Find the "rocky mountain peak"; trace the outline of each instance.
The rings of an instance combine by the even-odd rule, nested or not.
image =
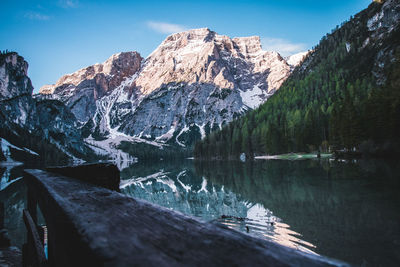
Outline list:
[[[220,35],[206,28],[202,28],[174,34],[169,36],[161,44],[146,60],[146,62],[135,83],[143,94],[149,94],[158,88],[163,84],[180,81],[188,84],[199,83],[203,83],[214,84],[220,88],[231,89],[239,89],[247,90],[245,83],[242,82],[243,79],[248,79],[252,76],[264,73],[264,80],[260,81],[264,89],[269,92],[277,89],[288,75],[290,71],[290,67],[282,57],[276,52],[268,52],[262,50],[259,36],[230,38],[224,35]],[[267,71],[269,75],[265,75]]]
[[[28,64],[24,59],[16,53],[0,53],[0,117],[1,133],[3,138],[13,139],[25,146],[34,146],[36,151],[41,151],[46,150],[53,146],[58,148],[57,152],[64,151],[67,155],[72,151],[77,152],[81,155],[87,152],[79,131],[75,117],[63,103],[55,100],[48,100],[38,101],[33,98],[32,93],[33,89],[28,73]],[[40,139],[40,144],[36,143]],[[46,155],[40,155],[46,157]]]
[[[255,54],[257,55],[258,53],[262,52],[262,48],[260,38],[259,36],[252,36],[250,37],[236,37],[232,39],[233,43],[234,43],[242,55],[246,57],[249,57]]]
[[[163,41],[161,45],[164,45],[170,42],[182,41],[187,40],[187,41],[192,40],[197,40],[207,42],[211,40],[215,34],[216,33],[212,31],[208,28],[200,28],[196,29],[192,29],[187,31],[176,33],[170,35]]]
[[[61,90],[64,90],[65,85],[78,86],[82,81],[87,80],[96,79],[99,75],[103,77],[107,77],[107,84],[103,84],[107,92],[109,87],[116,87],[121,81],[123,79],[136,73],[140,66],[140,64],[142,59],[139,53],[132,51],[134,52],[122,52],[113,55],[103,63],[97,63],[88,67],[79,70],[73,73],[62,76],[55,84],[42,86],[39,91],[40,94],[52,94],[57,88],[62,87]]]
[[[52,95],[66,103],[78,119],[88,126],[84,128],[95,135],[114,137],[120,135],[148,139],[160,142],[174,142],[182,146],[192,143],[215,127],[220,127],[249,109],[255,108],[264,102],[286,80],[293,68],[276,52],[262,50],[261,42],[258,36],[231,38],[225,35],[220,35],[207,28],[199,28],[169,35],[143,62],[140,56],[122,57],[118,53],[102,64],[97,64],[62,77],[51,89]],[[115,83],[110,83],[118,76]]]
[[[95,102],[120,85],[126,79],[137,73],[140,68],[143,59],[138,52],[124,52],[113,55],[103,63],[98,63],[88,67],[79,70],[73,73],[62,76],[55,84],[42,86],[38,93],[45,95],[51,94],[53,98],[61,100],[68,105],[79,121],[85,122],[93,116],[96,108]],[[132,88],[124,88],[128,90]]]
[[[27,75],[28,73],[28,63],[20,56],[14,52],[7,53],[0,53],[0,100],[10,99],[18,96],[25,95],[32,95],[33,87],[30,80]]]

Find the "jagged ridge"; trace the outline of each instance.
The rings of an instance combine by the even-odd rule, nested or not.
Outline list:
[[[227,36],[219,35],[207,28],[202,28],[174,34],[167,37],[153,53],[144,61],[136,52],[121,53],[113,56],[102,64],[97,64],[62,77],[55,85],[42,87],[39,93],[48,94],[64,102],[81,122],[86,123],[87,132],[96,136],[109,136],[124,135],[164,142],[174,143],[183,146],[190,144],[215,128],[229,122],[247,110],[257,107],[276,91],[289,75],[293,68],[303,57],[291,61],[292,66],[276,52],[262,51],[259,37],[230,38]],[[121,65],[117,77],[115,72],[104,71],[105,65],[113,67],[115,61],[127,63]],[[100,83],[96,77],[102,77],[102,81],[115,81],[112,83]]]

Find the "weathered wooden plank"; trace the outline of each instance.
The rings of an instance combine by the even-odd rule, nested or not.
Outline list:
[[[217,223],[206,223],[173,211],[152,204],[144,201],[134,199],[122,194],[76,180],[38,170],[26,170],[26,178],[29,186],[35,189],[39,198],[38,202],[47,222],[49,242],[49,260],[53,266],[133,266],[137,265],[150,266],[223,266],[336,266],[346,266],[345,264],[314,255],[303,254],[297,251],[229,229]]]
[[[30,266],[37,266],[39,267],[46,266],[46,259],[42,242],[40,240],[39,235],[37,231],[36,226],[32,218],[27,210],[23,210],[23,216],[24,222],[26,226],[28,235],[27,251],[28,255],[26,255],[28,260],[30,261]]]
[[[75,166],[71,166],[51,167],[46,168],[47,171],[59,174],[77,179],[103,187],[107,188],[111,190],[119,191],[120,177],[120,173],[118,168],[114,164],[108,163],[97,163],[93,164],[83,164]]]

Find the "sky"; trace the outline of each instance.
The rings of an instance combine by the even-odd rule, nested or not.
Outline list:
[[[260,36],[263,50],[275,50],[285,56],[310,49],[318,43],[322,36],[369,5],[372,0],[352,0],[348,1],[330,0],[284,0],[238,1],[234,0],[220,1],[216,0],[206,1],[148,1],[118,0],[108,1],[60,0],[46,1],[24,0],[1,0],[0,19],[0,50],[17,51],[29,64],[28,74],[31,79],[36,93],[43,84],[53,84],[63,75],[94,64],[103,62],[113,54],[125,51],[137,51],[145,58],[170,34],[190,29],[207,27],[220,34],[232,37]]]

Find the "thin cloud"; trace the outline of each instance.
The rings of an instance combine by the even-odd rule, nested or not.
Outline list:
[[[162,22],[148,21],[147,24],[148,27],[153,30],[160,33],[166,34],[170,34],[179,32],[186,31],[187,29],[185,26],[177,24],[174,24]]]
[[[25,13],[24,17],[28,19],[33,20],[45,21],[50,19],[50,16],[36,12],[30,11],[29,11]]]
[[[295,54],[300,52],[307,51],[307,47],[305,44],[301,43],[293,43],[287,40],[278,38],[262,38],[262,44],[263,50],[270,51],[275,51],[279,52],[282,56],[287,56]]]
[[[76,0],[59,0],[58,2],[59,6],[66,9],[70,8],[74,8],[78,7],[79,2]]]

